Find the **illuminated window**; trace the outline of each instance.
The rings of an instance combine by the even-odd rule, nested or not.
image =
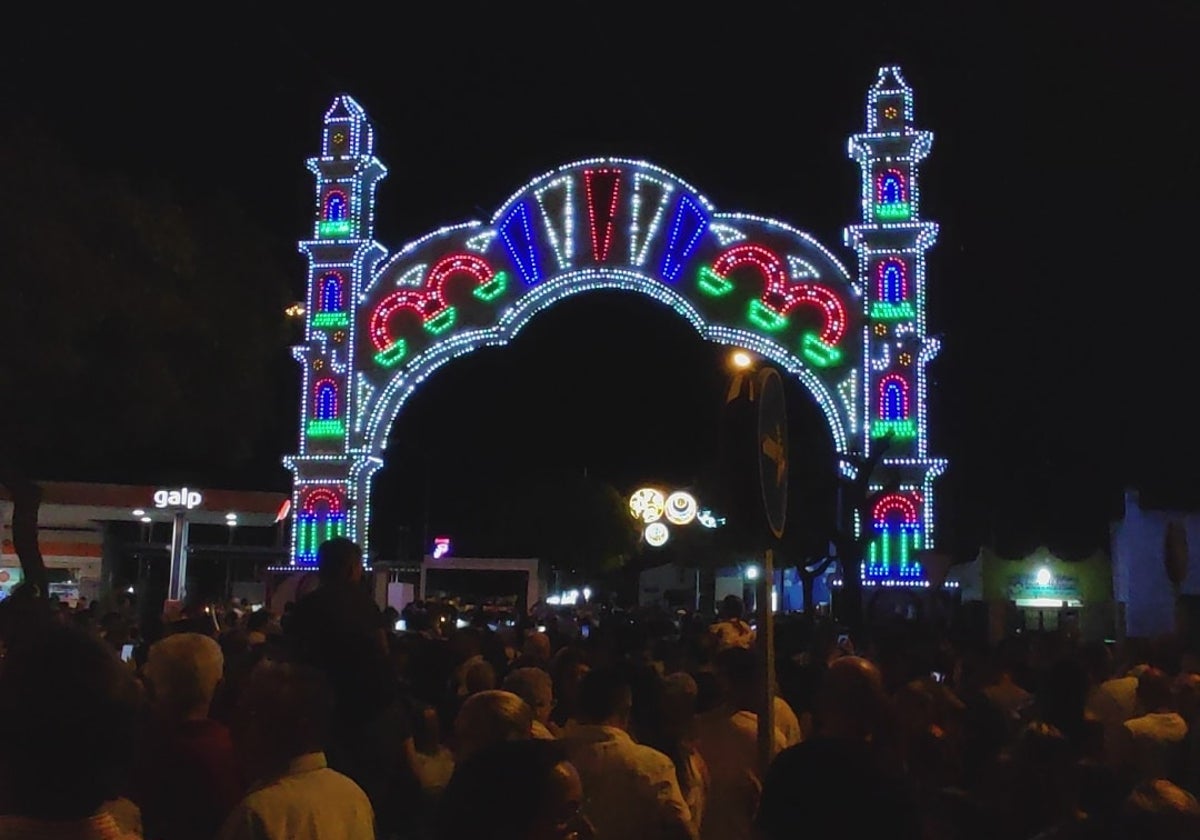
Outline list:
[[[873,508],[872,516],[876,537],[870,544],[863,576],[916,579],[921,576],[921,564],[915,560],[913,553],[922,549],[923,538],[918,511],[918,502],[912,496],[901,493],[888,493],[877,500]]]
[[[879,388],[879,417],[884,420],[906,420],[909,416],[909,403],[908,384],[899,374],[889,374],[880,381]]]
[[[314,414],[316,420],[329,420],[336,419],[338,415],[338,399],[336,383],[331,379],[324,379],[315,384],[314,391]]]
[[[878,269],[878,275],[877,296],[880,301],[891,303],[900,303],[906,301],[908,296],[906,267],[902,260],[895,258],[889,258],[880,263]]]
[[[904,176],[898,169],[887,169],[879,177],[877,187],[877,202],[887,205],[899,204],[907,201],[907,191]]]
[[[323,541],[346,535],[346,521],[343,502],[341,496],[330,488],[319,487],[309,491],[305,496],[296,520],[296,553],[299,561],[311,563],[315,561],[318,548]]]
[[[342,277],[336,273],[330,273],[323,276],[321,280],[320,292],[321,312],[339,312],[343,310],[343,292]]]
[[[334,190],[326,195],[324,206],[324,220],[331,222],[347,221],[347,203],[345,193],[339,190]]]

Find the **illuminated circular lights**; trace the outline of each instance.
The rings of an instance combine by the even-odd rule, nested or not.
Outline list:
[[[753,363],[753,357],[747,351],[741,350],[736,350],[730,356],[730,362],[734,368],[741,370],[749,369]]]
[[[653,547],[660,547],[666,543],[669,537],[669,530],[666,525],[661,522],[656,521],[647,525],[644,532],[644,537],[647,543]]]
[[[664,494],[660,490],[653,488],[641,488],[631,496],[629,506],[632,515],[647,524],[654,523],[661,519],[665,511],[666,501]]]
[[[334,133],[332,139],[335,144],[340,145],[344,143],[346,138],[344,133],[339,131],[339,132]],[[895,111],[894,107],[892,110]]]
[[[905,352],[898,354],[897,359],[900,365],[905,366],[911,365],[912,361],[912,354]]]
[[[142,523],[149,523],[152,521],[151,517],[147,516],[143,516],[139,518]]]
[[[666,518],[671,524],[683,526],[688,524],[696,518],[698,510],[698,503],[692,495],[683,491],[676,491],[666,498],[665,514]]]
[[[313,361],[313,370],[322,370],[324,367],[324,360],[318,359]]]
[[[745,568],[744,572],[746,580],[757,580],[759,576],[759,567],[756,565],[750,565]]]
[[[146,511],[140,508],[132,510],[132,515],[135,517],[141,517],[146,515]]]
[[[885,118],[890,120],[895,119],[898,115],[898,109],[894,106],[887,106],[884,110],[884,114]]]
[[[1036,572],[1035,581],[1038,586],[1049,586],[1052,582],[1052,574],[1048,568],[1042,567]]]
[[[888,329],[886,324],[882,323],[877,323],[874,328],[874,331],[877,336],[886,336]]]

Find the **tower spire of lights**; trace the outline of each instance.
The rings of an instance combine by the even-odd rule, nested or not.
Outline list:
[[[889,435],[892,442],[882,464],[900,477],[899,488],[876,499],[869,523],[856,522],[856,529],[871,528],[875,535],[862,568],[864,580],[892,585],[926,586],[924,571],[915,555],[934,546],[934,481],[943,471],[947,462],[929,456],[927,438],[926,365],[938,354],[938,339],[928,335],[925,320],[925,253],[935,242],[939,226],[920,217],[919,165],[930,151],[933,133],[915,128],[914,95],[897,66],[882,67],[867,95],[865,132],[851,136],[847,153],[861,168],[861,223],[846,227],[844,241],[857,252],[865,325],[862,332],[866,359],[860,384],[864,455],[869,454],[874,441]],[[869,490],[879,493],[884,486],[875,484]]]

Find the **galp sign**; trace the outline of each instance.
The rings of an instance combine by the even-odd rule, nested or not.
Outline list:
[[[184,487],[180,489],[172,490],[161,489],[154,492],[153,499],[156,508],[181,507],[190,510],[200,505],[202,501],[202,496],[200,492]]]

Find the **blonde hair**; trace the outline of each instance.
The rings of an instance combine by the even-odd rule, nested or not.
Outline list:
[[[154,644],[150,649],[144,673],[151,686],[156,700],[168,713],[178,716],[201,713],[207,715],[217,686],[222,678],[224,662],[222,651],[216,641],[209,637],[198,633],[181,633],[169,636]]]

